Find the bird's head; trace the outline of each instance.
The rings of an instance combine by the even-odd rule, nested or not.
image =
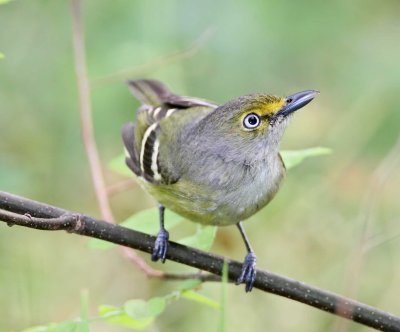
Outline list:
[[[208,127],[206,131],[210,134],[217,145],[222,145],[237,152],[254,154],[258,151],[277,150],[284,131],[288,123],[294,112],[305,106],[314,99],[318,92],[314,90],[307,90],[285,97],[279,97],[262,94],[246,95],[230,101],[219,107],[206,118],[204,122],[205,127]]]

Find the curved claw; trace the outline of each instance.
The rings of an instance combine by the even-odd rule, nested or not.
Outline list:
[[[246,292],[250,292],[252,290],[256,275],[256,256],[253,252],[249,252],[246,256],[243,264],[241,274],[237,280],[236,283],[237,285],[243,283],[247,284],[246,285],[245,290]]]
[[[168,243],[169,235],[168,231],[164,229],[160,229],[156,239],[153,252],[151,257],[152,261],[157,261],[160,259],[162,263],[165,263],[168,246]]]

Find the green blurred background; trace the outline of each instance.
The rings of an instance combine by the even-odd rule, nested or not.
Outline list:
[[[327,1],[196,1],[126,0],[106,1],[84,0],[84,15],[88,68],[92,86],[94,126],[107,181],[111,185],[125,179],[106,168],[109,161],[121,152],[120,126],[132,118],[138,105],[125,86],[124,79],[145,77],[163,80],[178,93],[202,97],[221,103],[242,94],[262,92],[284,95],[306,89],[317,89],[322,92],[315,101],[298,114],[287,131],[283,143],[285,150],[324,145],[333,149],[333,155],[310,159],[290,172],[280,192],[271,204],[244,225],[258,255],[258,266],[333,291],[348,295],[384,310],[399,314],[400,273],[399,204],[399,146],[395,147],[400,127],[400,36],[400,1],[343,0]],[[0,189],[76,211],[99,216],[86,157],[81,139],[71,37],[71,19],[68,1],[33,0],[16,1],[0,6],[0,50],[6,57],[0,61]],[[99,304],[119,305],[128,299],[162,295],[174,288],[174,284],[148,279],[115,250],[102,252],[89,249],[86,238],[62,233],[48,233],[0,224],[0,331],[18,331],[29,326],[75,318],[79,315],[80,291],[89,290],[91,316],[95,316]],[[367,329],[354,324],[342,325],[332,316],[298,303],[255,290],[251,295],[245,295],[242,287],[228,286],[227,331],[363,331]],[[219,313],[205,306],[182,300],[171,305],[148,331],[217,331]],[[137,185],[128,190],[112,196],[113,210],[119,221],[154,204]],[[235,227],[220,229],[212,251],[240,260],[244,257],[244,247]],[[218,301],[221,285],[205,283],[200,292]],[[168,271],[189,271],[184,267],[169,261],[165,266],[153,265]],[[126,331],[120,328],[97,323],[92,331]],[[173,240],[180,231],[176,229],[170,236]]]

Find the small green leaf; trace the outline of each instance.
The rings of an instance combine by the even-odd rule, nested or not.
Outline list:
[[[13,0],[0,0],[0,5],[2,5],[10,2]]]
[[[195,234],[193,235],[179,240],[178,243],[188,246],[203,250],[209,250],[211,247],[214,241],[217,229],[217,227],[215,226],[205,226],[199,225]]]
[[[133,329],[144,329],[152,323],[154,319],[153,317],[147,319],[141,320],[137,320],[131,317],[123,310],[119,308],[114,307],[105,305],[99,306],[99,313],[100,317],[104,319],[108,324],[115,325]]]
[[[151,324],[157,316],[164,312],[166,306],[169,302],[169,297],[156,297],[147,301],[136,299],[127,301],[122,308],[105,305],[99,307],[99,316],[108,323],[114,325],[122,326],[134,329],[141,329],[145,328]]]
[[[132,178],[133,177],[133,173],[132,172],[127,166],[125,162],[125,155],[123,154],[121,154],[111,160],[108,164],[109,169],[121,175]]]
[[[86,321],[78,321],[76,326],[74,330],[66,330],[66,332],[90,332],[89,323],[89,322],[85,320]]]
[[[144,210],[133,215],[123,222],[121,224],[122,226],[139,231],[145,233],[155,235],[159,230],[159,211],[155,208]],[[171,229],[182,222],[184,219],[180,216],[174,213],[169,210],[165,210],[165,224],[167,229]],[[106,250],[115,247],[116,245],[112,243],[105,241],[97,239],[90,239],[88,242],[88,246],[93,249]]]
[[[108,305],[102,305],[100,306],[99,306],[98,310],[100,317],[104,318],[108,318],[113,316],[117,316],[125,312],[121,309],[120,308]]]
[[[219,303],[205,296],[193,291],[189,290],[185,290],[181,292],[181,296],[186,299],[199,303],[203,304],[210,307],[214,309],[219,309],[220,307]]]
[[[64,321],[66,322],[58,323],[51,323],[47,325],[32,327],[24,330],[21,332],[85,332],[90,330],[84,328],[86,327],[79,321]]]
[[[302,162],[305,159],[309,157],[319,156],[323,155],[327,155],[331,153],[331,149],[323,147],[313,147],[315,148],[311,148],[300,150],[287,150],[281,151],[281,155],[284,161],[285,165],[288,170],[296,166]]]
[[[149,234],[156,234],[159,230],[159,210],[155,208],[144,210],[133,215],[123,222],[121,225],[125,227]],[[165,225],[167,229],[171,229],[180,223],[184,220],[181,216],[169,210],[165,210]]]
[[[127,301],[124,305],[124,309],[127,314],[132,318],[137,320],[141,320],[155,317],[161,314],[165,310],[166,304],[166,298],[156,297],[147,301],[139,300],[133,300]]]
[[[48,330],[48,326],[34,326],[36,327],[32,327],[22,330],[22,332],[47,332]]]
[[[203,283],[200,280],[196,279],[187,279],[189,280],[185,280],[178,284],[178,288],[180,291],[191,290],[197,287]]]
[[[219,309],[219,304],[207,297],[187,289],[188,290],[174,291],[163,297],[154,297],[147,301],[138,299],[129,300],[124,304],[122,308],[106,305],[99,306],[99,312],[100,318],[110,324],[135,329],[142,329],[153,323],[154,319],[165,311],[167,305],[180,299],[183,298],[206,305],[214,309]],[[41,331],[28,331],[31,332],[43,332]]]
[[[5,58],[5,55],[4,54],[0,52],[0,60]],[[0,1],[1,1],[2,0],[0,0]]]

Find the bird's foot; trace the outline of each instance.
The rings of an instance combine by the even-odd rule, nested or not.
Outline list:
[[[161,260],[162,263],[164,263],[166,259],[167,250],[168,248],[168,244],[169,234],[167,230],[163,228],[161,228],[157,236],[155,243],[154,249],[151,257],[152,261],[156,261]]]
[[[246,256],[244,261],[243,264],[241,274],[237,280],[236,285],[237,283],[237,285],[245,282],[246,286],[245,288],[246,292],[250,292],[252,290],[256,275],[256,256],[253,252],[249,252]]]

